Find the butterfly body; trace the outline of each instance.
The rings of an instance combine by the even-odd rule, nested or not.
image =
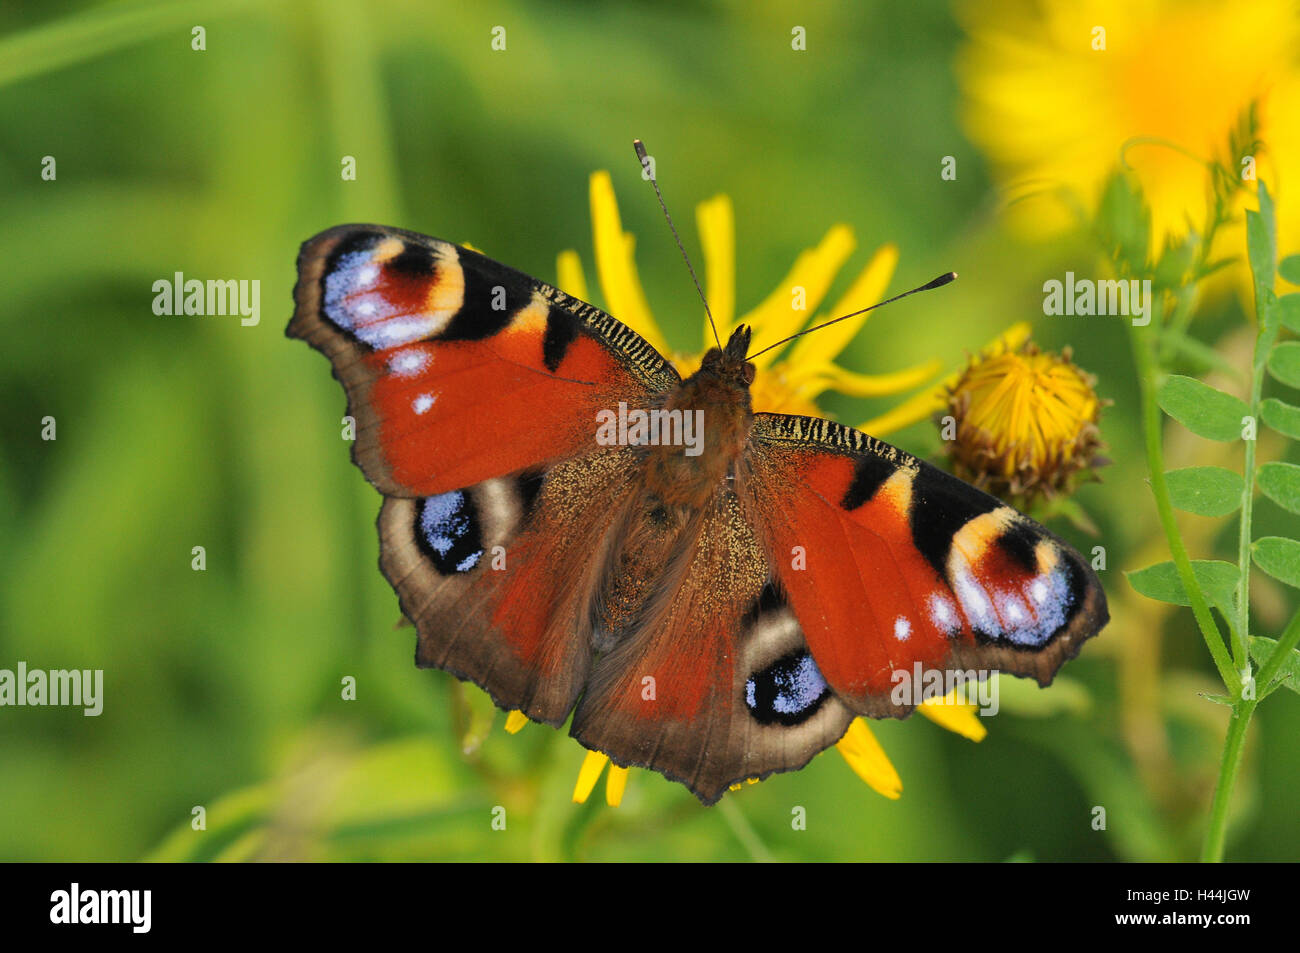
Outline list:
[[[743,326],[734,331],[726,349],[716,348],[706,353],[697,372],[674,389],[665,400],[664,409],[670,412],[678,411],[683,415],[697,412],[702,439],[696,453],[684,453],[682,446],[667,441],[647,449],[647,489],[667,503],[679,503],[702,507],[725,478],[733,475],[736,464],[743,454],[753,422],[752,404],[749,387],[754,377],[754,367],[743,359],[750,338],[749,329]]]
[[[358,424],[354,458],[385,499],[380,515],[381,567],[417,630],[417,664],[444,669],[483,686],[500,706],[556,726],[571,718],[571,735],[620,764],[645,766],[685,784],[708,804],[735,782],[800,767],[842,735],[856,715],[906,717],[921,699],[898,697],[899,673],[923,667],[1023,674],[1044,683],[1106,622],[1105,596],[1083,558],[1039,525],[923,461],[831,420],[753,412],[748,328],[740,327],[685,380],[645,340],[604,312],[468,249],[381,225],[332,228],[303,245],[290,336],[303,338],[330,358]],[[622,424],[634,412],[657,413],[671,439],[644,439],[646,431]]]

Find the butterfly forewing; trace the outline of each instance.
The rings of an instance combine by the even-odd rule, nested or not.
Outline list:
[[[300,253],[296,311],[287,333],[307,341],[330,359],[348,394],[348,412],[357,421],[354,459],[381,493],[396,496],[428,496],[455,490],[544,463],[586,453],[593,449],[594,413],[623,399],[643,403],[680,380],[672,366],[638,335],[602,311],[468,249],[417,234],[380,226],[352,225],[330,229],[307,242]]]

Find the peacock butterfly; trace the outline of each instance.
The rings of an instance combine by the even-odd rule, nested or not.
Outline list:
[[[852,428],[824,419],[751,411],[750,329],[741,326],[686,379],[642,337],[605,312],[465,247],[388,226],[341,225],[306,241],[299,256],[295,312],[287,331],[329,357],[357,424],[353,459],[384,498],[378,521],[382,569],[417,632],[416,662],[479,684],[502,707],[558,727],[572,716],[570,735],[620,765],[646,767],[682,783],[708,805],[736,782],[799,768],[843,735],[854,716],[907,717],[915,705],[890,697],[899,671],[973,669],[1033,677],[1043,686],[1109,620],[1104,591],[1085,560],[1042,526],[940,469]]]

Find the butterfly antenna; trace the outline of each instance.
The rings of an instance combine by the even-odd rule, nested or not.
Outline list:
[[[870,306],[793,334],[753,354],[747,356],[745,360],[750,361],[761,354],[778,347],[796,338],[886,305],[916,293],[940,287],[952,281],[957,278],[957,272],[949,272],[934,279],[923,285]]]
[[[650,180],[674,238],[684,260],[705,309],[711,329],[719,348],[722,347],[716,326],[703,291],[664,201],[653,170],[653,164],[647,155],[643,142],[639,139],[634,139],[634,147],[645,175]]]

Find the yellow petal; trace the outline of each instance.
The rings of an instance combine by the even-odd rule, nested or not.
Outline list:
[[[952,693],[942,699],[932,699],[924,701],[918,708],[919,712],[939,726],[976,742],[982,741],[987,735],[987,730],[982,721],[977,715],[978,707],[968,702],[955,700]]]
[[[942,389],[931,389],[918,394],[883,414],[858,425],[857,429],[876,437],[882,437],[890,433],[904,428],[931,416],[945,405]]]
[[[741,322],[753,327],[751,353],[772,345],[797,331],[808,322],[809,315],[815,311],[842,265],[855,248],[855,238],[849,226],[841,224],[832,227],[816,247],[802,252],[785,278],[761,304],[742,318]],[[778,349],[760,357],[755,362],[760,368],[769,366],[779,353]]]
[[[583,301],[589,301],[587,285],[580,258],[575,250],[566,250],[557,255],[557,287],[566,293]]]
[[[596,751],[588,750],[585,757],[576,782],[572,797],[573,803],[585,803],[609,759],[607,755]]]
[[[513,710],[508,715],[504,726],[507,733],[514,734],[521,730],[527,723],[528,719],[520,710]]]
[[[850,396],[861,397],[887,396],[913,389],[932,380],[942,369],[942,364],[937,358],[900,371],[884,374],[858,374],[831,363],[800,365],[780,365],[785,369],[787,383],[806,399],[812,400],[828,389]]]
[[[705,270],[705,293],[721,342],[725,343],[731,331],[735,313],[735,238],[734,211],[730,198],[725,195],[718,195],[698,205],[696,209],[697,224],[703,249]],[[702,332],[705,350],[715,346],[712,328],[708,327],[707,318]]]
[[[960,377],[960,371],[954,371],[937,386],[914,396],[886,413],[860,424],[857,429],[878,437],[904,428],[929,417],[946,405],[945,389],[953,385]],[[1013,325],[990,342],[986,349],[992,351],[1015,348],[1029,338],[1030,325],[1024,321]]]
[[[626,786],[629,769],[612,764],[606,782],[606,801],[609,806],[616,807],[620,805]]]
[[[857,718],[852,721],[847,732],[836,745],[838,750],[858,776],[876,792],[890,799],[898,799],[902,792],[901,778],[863,719]]]
[[[830,320],[879,303],[883,299],[898,262],[899,253],[896,245],[888,243],[878,248],[870,260],[841,299],[831,308],[824,320]],[[791,348],[789,359],[795,365],[805,361],[813,363],[834,360],[859,332],[872,312],[867,312],[801,338]]]
[[[609,172],[599,171],[591,175],[589,189],[597,272],[604,299],[610,314],[637,332],[662,354],[668,353],[666,342],[651,314],[637,272],[634,259],[635,237],[623,231]]]

